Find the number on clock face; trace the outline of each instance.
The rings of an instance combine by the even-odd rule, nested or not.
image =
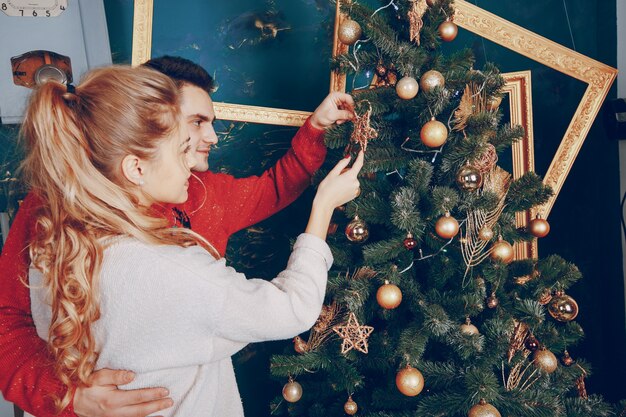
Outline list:
[[[66,10],[68,0],[0,0],[0,10],[5,14],[9,16],[24,17],[53,17],[58,16]]]

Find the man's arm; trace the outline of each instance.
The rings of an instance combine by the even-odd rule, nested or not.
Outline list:
[[[113,417],[144,416],[171,406],[171,400],[163,397],[168,395],[167,391],[159,388],[130,391],[117,390],[116,386],[130,382],[133,377],[132,373],[122,371],[100,370],[91,375],[91,386],[76,389],[73,403],[59,414],[54,413],[53,395],[61,397],[66,389],[55,373],[52,364],[54,360],[48,349],[45,341],[38,337],[33,320],[30,305],[30,292],[26,285],[29,262],[28,245],[35,220],[35,212],[40,202],[32,192],[23,202],[14,221],[0,259],[0,390],[6,400],[14,403],[23,410],[39,417],[74,417],[78,416],[89,417],[109,416]]]
[[[53,358],[49,355],[46,342],[37,336],[31,314],[29,290],[22,280],[27,281],[29,259],[28,252],[28,244],[34,220],[34,211],[39,203],[35,195],[29,194],[18,211],[0,258],[0,388],[6,400],[13,402],[26,411],[37,416],[50,416],[54,415],[53,394],[62,396],[64,392],[63,384],[55,376],[52,364]],[[73,410],[69,409],[59,415],[66,416],[73,416]]]
[[[321,104],[298,131],[292,140],[291,148],[273,167],[265,171],[262,175],[239,179],[224,175],[210,187],[216,186],[216,196],[221,199],[216,203],[224,207],[223,226],[229,235],[269,217],[295,201],[310,184],[313,175],[323,163],[326,155],[326,147],[324,143],[324,133],[326,128],[352,119],[354,115],[352,96],[344,93],[331,93]],[[192,227],[206,219],[211,220],[210,213],[192,222]],[[201,226],[198,230],[204,230]]]

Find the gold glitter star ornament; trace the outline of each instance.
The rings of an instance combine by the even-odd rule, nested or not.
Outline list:
[[[368,110],[360,116],[357,113],[355,119],[353,122],[354,126],[353,131],[351,137],[351,141],[359,144],[365,153],[367,146],[369,139],[374,139],[378,137],[378,133],[376,129],[372,128],[370,124],[370,119],[372,110],[370,105]]]
[[[359,324],[355,314],[351,312],[346,324],[342,326],[334,326],[333,331],[339,335],[343,340],[341,352],[343,355],[353,349],[368,354],[368,338],[374,330],[374,328],[370,326],[363,326]]]

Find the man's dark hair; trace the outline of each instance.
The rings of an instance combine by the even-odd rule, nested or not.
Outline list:
[[[179,88],[185,84],[189,84],[200,88],[210,94],[215,90],[215,84],[214,80],[204,68],[197,64],[185,58],[172,56],[163,56],[158,58],[150,59],[141,65],[151,68],[160,72],[168,76],[174,80]]]

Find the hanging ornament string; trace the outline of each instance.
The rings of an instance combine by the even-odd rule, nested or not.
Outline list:
[[[483,49],[484,56],[485,62],[485,63],[488,62],[486,50],[486,43],[485,45],[484,37],[480,37]],[[478,8],[478,0],[475,0],[474,3]]]
[[[567,1],[563,0],[563,4],[567,21],[571,39],[572,43],[573,50],[576,51],[575,41],[574,40],[572,28],[569,16],[567,7],[566,2]]]
[[[363,86],[359,87],[355,87],[355,83],[357,78],[356,75],[359,72],[360,66],[359,60],[357,56],[357,52],[361,49],[362,45],[360,44],[369,42],[372,39],[368,39],[364,40],[358,40],[355,44],[353,48],[353,56],[355,61],[355,65],[349,62],[355,72],[355,76],[353,77],[352,82],[352,91],[368,88],[370,85],[369,81]]]
[[[435,162],[437,157],[442,151],[445,146],[445,142],[440,148],[436,149],[430,150],[423,150],[411,149],[404,145],[411,140],[411,137],[407,137],[403,142],[401,145],[401,149],[408,152],[421,153],[425,154],[430,153],[434,153],[431,163]]]

